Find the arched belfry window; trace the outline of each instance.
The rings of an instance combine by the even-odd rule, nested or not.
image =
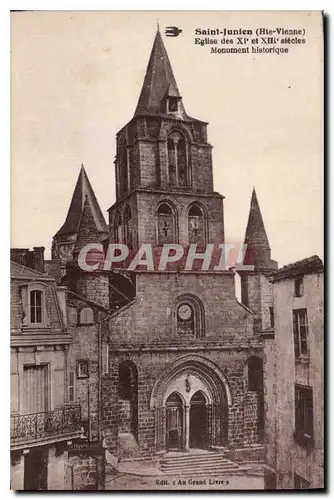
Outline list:
[[[123,242],[122,233],[122,219],[121,215],[119,211],[117,211],[115,217],[114,224],[114,228],[115,242],[117,243],[121,243]]]
[[[204,308],[202,303],[196,296],[185,296],[178,299],[175,306],[176,319],[176,332],[179,337],[191,337],[202,338],[205,336],[204,321]]]
[[[124,229],[125,243],[128,247],[130,250],[132,247],[132,216],[131,209],[128,204],[127,206],[126,204],[124,211]]]
[[[185,139],[182,133],[178,131],[174,131],[169,134],[167,142],[168,156],[168,168],[169,184],[172,186],[178,186],[180,187],[189,185],[188,158],[187,144]]]
[[[189,243],[199,243],[206,244],[206,219],[204,211],[202,207],[196,203],[189,208],[188,214],[188,233]]]
[[[157,212],[157,236],[158,244],[161,245],[165,243],[176,243],[176,231],[175,210],[170,204],[166,202],[162,202],[158,207]]]
[[[125,140],[121,140],[119,144],[119,155],[118,153],[119,161],[119,174],[120,188],[120,192],[121,196],[122,196],[128,192],[128,154]]]

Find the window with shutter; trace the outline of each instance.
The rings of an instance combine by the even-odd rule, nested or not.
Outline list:
[[[309,356],[308,341],[308,328],[307,309],[294,309],[293,312],[293,323],[294,345],[295,355],[296,359],[308,357]]]

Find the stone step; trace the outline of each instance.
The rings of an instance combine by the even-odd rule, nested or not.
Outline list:
[[[193,462],[200,462],[215,459],[219,459],[217,460],[223,459],[227,460],[227,459],[223,454],[217,453],[209,453],[205,454],[186,454],[178,456],[166,456],[161,458],[160,461],[166,463],[170,462],[177,463],[190,460]]]
[[[197,467],[199,468],[203,466],[210,465],[223,465],[232,463],[232,462],[224,458],[220,459],[212,458],[214,459],[209,459],[201,461],[196,461],[190,460],[174,462],[160,462],[160,467],[165,469],[169,468],[182,467]]]
[[[229,460],[220,453],[203,453],[197,454],[164,457],[160,461],[160,468],[163,473],[170,476],[196,476],[200,474],[215,475],[233,473],[240,470],[240,466],[237,464]]]
[[[164,468],[160,467],[163,472],[175,471],[179,471],[181,472],[186,470],[189,471],[189,470],[194,471],[201,472],[214,469],[224,470],[228,468],[229,469],[237,469],[240,467],[236,464],[231,463],[228,463],[224,464],[209,464],[205,466],[204,465],[200,467],[193,466],[175,467]]]
[[[220,467],[213,467],[204,469],[192,468],[188,468],[183,470],[177,469],[179,468],[169,470],[167,471],[163,471],[164,475],[173,476],[199,476],[203,475],[208,476],[227,474],[244,471],[245,470],[238,467],[225,466],[224,468]]]

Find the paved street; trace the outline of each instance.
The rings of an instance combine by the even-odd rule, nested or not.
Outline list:
[[[118,491],[135,490],[171,490],[169,489],[181,490],[264,490],[264,485],[263,476],[224,476],[216,477],[212,476],[208,477],[197,475],[193,478],[189,477],[184,478],[180,477],[152,476],[138,476],[127,474],[120,474],[115,476],[107,474],[105,490],[114,490]]]

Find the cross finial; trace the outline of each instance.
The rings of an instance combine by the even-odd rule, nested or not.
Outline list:
[[[157,31],[159,32],[160,31],[159,18],[157,18]]]

